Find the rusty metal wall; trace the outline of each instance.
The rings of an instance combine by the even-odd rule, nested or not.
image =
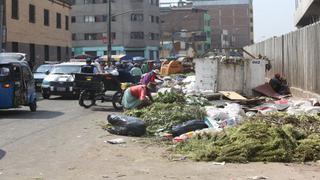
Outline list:
[[[280,73],[287,78],[290,86],[293,87],[299,88],[303,90],[312,92],[320,94],[320,26],[320,22],[315,24],[314,24],[290,33],[279,37],[275,37],[259,43],[250,46],[244,47],[247,51],[256,56],[260,55],[268,57],[271,61],[272,66],[272,70],[267,73],[267,78],[272,78],[275,73]]]

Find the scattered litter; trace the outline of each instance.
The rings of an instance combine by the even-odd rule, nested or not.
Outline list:
[[[215,165],[219,165],[223,166],[227,163],[224,161],[222,162],[214,162],[211,164]]]
[[[178,155],[172,155],[174,156],[170,156],[167,158],[171,161],[184,161],[188,158],[186,156]]]
[[[114,144],[123,144],[127,143],[123,140],[125,139],[120,138],[116,138],[118,139],[115,139],[104,141],[105,143]]]
[[[254,177],[250,177],[247,179],[255,180],[259,180],[268,179],[268,177],[262,176],[252,176]]]

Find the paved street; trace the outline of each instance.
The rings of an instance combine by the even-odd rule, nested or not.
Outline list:
[[[106,119],[107,114],[113,111],[111,105],[87,110],[79,107],[76,100],[65,100],[59,98],[50,100],[43,100],[39,102],[39,112],[31,113],[27,108],[0,112],[0,180],[20,180],[75,179],[85,180],[106,179],[227,179],[246,179],[251,176],[266,176],[270,179],[320,179],[319,171],[320,166],[315,164],[306,165],[253,163],[244,165],[230,164],[223,166],[217,166],[212,163],[183,161],[169,161],[165,150],[148,139],[123,137],[127,143],[123,145],[115,145],[105,144],[104,141],[116,138],[102,130],[99,124]]]

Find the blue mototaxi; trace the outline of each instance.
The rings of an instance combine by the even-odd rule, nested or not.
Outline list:
[[[35,86],[33,77],[32,72],[27,62],[23,60],[22,61],[18,59],[13,56],[8,55],[3,55],[3,53],[0,53],[0,109],[5,109],[18,108],[22,106],[28,106],[32,112],[36,111],[37,107]]]

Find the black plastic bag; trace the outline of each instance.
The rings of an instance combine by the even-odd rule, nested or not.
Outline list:
[[[113,126],[111,127],[106,130],[112,134],[128,136],[138,136],[136,137],[143,136],[146,132],[146,126],[144,122],[138,118],[128,116],[116,115],[108,115],[108,122]]]
[[[203,129],[208,128],[208,127],[204,121],[198,120],[190,120],[192,121],[188,121],[180,125],[174,126],[171,133],[172,133],[173,137],[179,136],[181,135],[189,132]]]

